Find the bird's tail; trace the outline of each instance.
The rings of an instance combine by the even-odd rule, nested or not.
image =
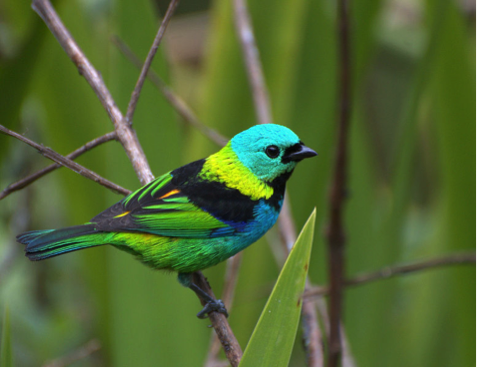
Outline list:
[[[103,237],[95,228],[94,224],[87,224],[55,230],[36,230],[23,233],[17,236],[17,241],[26,245],[25,252],[27,257],[31,260],[40,260],[56,256],[65,253],[77,250],[104,244],[101,241]]]

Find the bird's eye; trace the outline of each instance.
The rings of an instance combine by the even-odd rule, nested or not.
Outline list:
[[[280,153],[280,149],[276,146],[275,145],[271,145],[266,148],[265,153],[266,153],[268,157],[272,158],[276,158],[278,157]]]

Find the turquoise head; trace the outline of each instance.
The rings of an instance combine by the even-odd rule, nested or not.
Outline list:
[[[259,179],[264,182],[271,182],[276,178],[293,170],[298,162],[305,158],[312,157],[316,155],[315,151],[305,146],[294,132],[283,126],[273,124],[255,125],[233,137],[230,143],[233,150],[242,164],[246,167]]]

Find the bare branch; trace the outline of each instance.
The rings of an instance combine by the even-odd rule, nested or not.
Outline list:
[[[195,127],[198,131],[221,147],[227,144],[229,139],[223,136],[215,130],[207,126],[199,120],[192,110],[181,97],[174,93],[172,89],[150,68],[147,75],[151,82],[159,89],[166,99],[172,106],[185,122]],[[118,37],[112,37],[112,41],[129,61],[138,68],[141,68],[141,62],[138,58],[124,42]]]
[[[344,196],[346,190],[347,158],[347,147],[351,106],[350,73],[349,18],[348,0],[338,0],[338,29],[339,51],[339,106],[338,129],[338,139],[336,147],[336,155],[330,197],[330,218],[326,236],[328,241],[330,293],[329,307],[330,311],[330,336],[328,346],[328,366],[339,366],[341,357],[341,346],[340,327],[342,311],[342,299],[345,263],[344,259],[345,237],[344,227],[342,222],[343,218]]]
[[[144,153],[137,139],[136,133],[127,123],[112,97],[109,91],[104,83],[100,74],[89,61],[63,24],[48,0],[32,0],[32,7],[44,21],[72,61],[77,66],[79,72],[88,82],[98,97],[114,125],[118,138],[126,152],[142,185],[144,185],[155,178],[150,169]]]
[[[227,321],[227,319],[223,314],[216,312],[209,313],[209,318],[222,345],[226,356],[232,366],[237,367],[242,356],[242,350],[231,329]],[[195,272],[193,275],[193,282],[200,288],[215,299],[215,296],[206,279],[201,272]],[[203,306],[205,302],[198,293],[197,294]]]
[[[17,139],[25,143],[38,150],[40,154],[61,165],[66,167],[83,176],[98,183],[99,184],[117,193],[125,195],[130,193],[130,191],[119,186],[100,176],[94,172],[75,162],[63,156],[51,149],[35,142],[23,136],[0,125],[0,131]]]
[[[364,273],[353,278],[346,280],[344,283],[345,287],[362,285],[371,282],[390,278],[410,273],[417,272],[443,266],[466,264],[476,264],[476,256],[475,252],[469,252],[467,253],[459,253],[437,258],[412,263],[403,265],[388,266],[378,271],[368,273]],[[330,294],[330,288],[326,286],[322,287],[315,287],[305,292],[304,295],[304,299],[319,297]]]
[[[257,121],[262,124],[272,123],[273,119],[271,114],[270,101],[262,70],[259,54],[256,44],[248,10],[246,4],[246,0],[234,0],[234,17],[236,29],[242,48],[249,80],[253,91],[253,95],[257,117]]]
[[[55,163],[48,166],[22,179],[7,186],[4,190],[0,192],[0,200],[6,197],[10,194],[14,192],[22,189],[31,184],[40,178],[49,173],[63,166]],[[110,132],[100,137],[93,139],[69,154],[65,157],[71,160],[73,160],[84,153],[96,147],[101,144],[108,142],[112,140],[117,140],[117,136],[115,132]]]
[[[145,80],[151,65],[154,57],[157,51],[161,41],[163,37],[168,24],[177,6],[178,6],[179,0],[171,0],[171,1],[157,33],[143,66],[141,72],[131,96],[126,115],[126,121],[130,124],[132,124],[133,117],[138,100]]]

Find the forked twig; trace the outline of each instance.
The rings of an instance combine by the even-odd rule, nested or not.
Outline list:
[[[12,193],[16,191],[20,190],[31,184],[45,175],[63,166],[62,164],[54,163],[24,178],[9,185],[3,190],[0,193],[0,200],[6,197]],[[117,136],[115,132],[110,132],[100,137],[93,139],[69,154],[65,157],[71,160],[73,160],[81,155],[86,152],[104,143],[108,142],[112,140],[117,140]]]
[[[198,131],[221,147],[226,145],[229,139],[225,137],[213,129],[201,122],[192,110],[181,97],[176,94],[151,68],[147,75],[150,80],[163,95],[185,122],[195,127]],[[116,36],[112,37],[112,41],[125,57],[134,65],[138,68],[141,68],[141,62],[137,56],[132,51],[120,38]]]
[[[130,191],[100,176],[94,172],[77,163],[49,148],[35,142],[23,136],[0,125],[0,131],[17,139],[25,143],[38,150],[40,154],[60,165],[64,166],[85,177],[96,182],[101,185],[117,193],[125,195],[129,194]]]
[[[145,155],[134,131],[127,123],[103,81],[101,75],[93,66],[84,54],[62,22],[56,13],[49,0],[32,0],[32,7],[44,21],[72,61],[77,66],[79,72],[88,82],[96,94],[114,125],[118,138],[122,145],[142,185],[144,185],[154,179]]]
[[[163,37],[168,24],[177,6],[178,6],[179,0],[171,0],[169,6],[163,19],[150,49],[143,66],[142,67],[141,72],[131,96],[128,106],[126,117],[126,121],[130,124],[132,124],[132,121],[135,110],[142,88],[151,65],[154,57],[157,51],[161,41]]]

